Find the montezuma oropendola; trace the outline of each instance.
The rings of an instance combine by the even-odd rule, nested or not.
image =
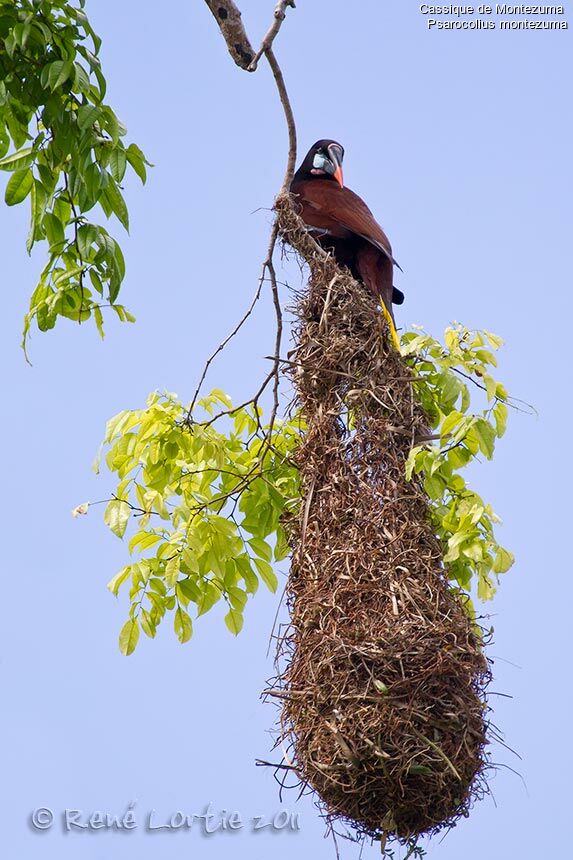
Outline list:
[[[336,141],[325,139],[316,142],[310,149],[295,174],[290,187],[291,194],[296,195],[301,217],[320,245],[333,253],[338,264],[349,268],[354,278],[362,282],[374,296],[382,301],[393,322],[392,302],[400,305],[404,299],[404,294],[393,286],[393,267],[397,264],[393,257],[390,242],[368,207],[360,197],[343,184],[342,164],[344,153],[343,147]]]

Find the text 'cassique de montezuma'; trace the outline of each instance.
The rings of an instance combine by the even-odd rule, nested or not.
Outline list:
[[[518,5],[496,4],[495,11],[497,15],[565,15],[565,7],[561,5]],[[485,11],[483,6],[478,7],[458,5],[438,5],[420,4],[420,10],[421,14],[428,15],[441,15],[458,16],[473,15],[477,11]],[[489,10],[493,11],[492,6],[487,6]]]

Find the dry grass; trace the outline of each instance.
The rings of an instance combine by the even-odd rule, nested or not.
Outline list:
[[[342,820],[360,834],[392,836],[401,840],[451,826],[486,788],[483,775],[487,737],[485,689],[490,677],[481,637],[457,595],[448,586],[440,546],[428,519],[428,501],[419,480],[405,481],[405,462],[414,439],[426,431],[426,419],[414,396],[410,369],[390,344],[386,321],[365,289],[316,247],[285,196],[276,201],[281,235],[311,267],[308,293],[299,301],[297,343],[293,379],[308,429],[297,455],[304,490],[301,519],[291,527],[293,558],[287,589],[291,623],[280,643],[275,693],[282,703],[280,744],[287,747],[299,779],[318,793],[322,809],[331,823]]]

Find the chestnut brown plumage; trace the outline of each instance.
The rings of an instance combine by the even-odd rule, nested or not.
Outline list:
[[[342,165],[344,149],[337,141],[322,139],[312,146],[294,176],[290,189],[298,203],[301,217],[316,239],[326,249],[332,251],[338,263],[349,268],[354,278],[362,282],[374,296],[381,299],[393,320],[392,303],[401,304],[405,296],[393,286],[393,271],[396,264],[389,240],[364,201],[343,184]]]

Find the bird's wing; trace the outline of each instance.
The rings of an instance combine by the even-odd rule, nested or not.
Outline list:
[[[364,201],[356,194],[347,188],[342,188],[335,182],[318,182],[304,182],[303,198],[306,204],[318,213],[338,222],[342,226],[364,239],[384,253],[394,264],[400,268],[392,254],[392,250],[389,240]]]

